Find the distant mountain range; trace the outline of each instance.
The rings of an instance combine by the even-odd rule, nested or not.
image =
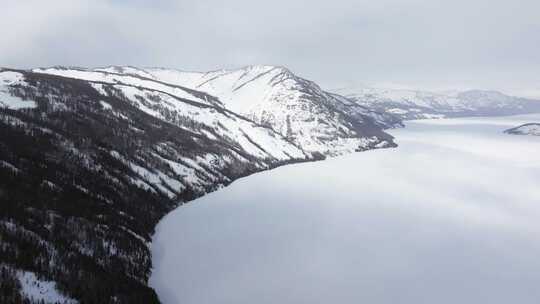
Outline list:
[[[381,89],[361,87],[335,89],[336,93],[343,95],[361,105],[374,110],[394,114],[405,120],[432,118],[478,116],[492,116],[511,115],[540,112],[540,100],[509,96],[496,91],[470,90],[466,91],[434,92],[414,90],[390,89]]]

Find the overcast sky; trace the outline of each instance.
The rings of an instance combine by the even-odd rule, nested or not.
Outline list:
[[[2,4],[0,56],[0,66],[25,68],[29,67],[59,65],[92,66],[118,65],[159,66],[191,70],[209,70],[255,64],[284,65],[300,75],[318,82],[327,88],[356,84],[398,86],[438,89],[466,87],[471,88],[492,88],[540,95],[540,0],[334,0],[330,1],[294,0],[257,1],[251,0],[208,1],[158,0],[151,1],[135,0],[0,0]]]

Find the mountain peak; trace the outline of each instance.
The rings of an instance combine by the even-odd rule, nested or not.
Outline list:
[[[232,69],[228,71],[232,71],[241,70],[247,71],[260,72],[267,72],[272,70],[281,72],[292,73],[287,67],[280,65],[266,65],[262,64],[264,65],[249,65],[236,69]]]

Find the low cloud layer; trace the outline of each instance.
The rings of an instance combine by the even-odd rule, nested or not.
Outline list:
[[[112,65],[161,66],[195,70],[207,70],[254,64],[272,64],[288,66],[299,74],[317,81],[328,87],[356,84],[386,83],[435,88],[462,87],[500,88],[533,93],[540,85],[540,77],[537,72],[540,67],[540,21],[538,14],[540,2],[534,0],[504,1],[383,0],[379,1],[340,0],[327,2],[302,0],[252,1],[244,0],[228,1],[55,0],[51,1],[25,0],[7,2],[2,5],[0,57],[2,66],[25,67],[60,65],[95,66]]]
[[[154,272],[150,281],[164,303],[371,303],[383,304],[397,303],[536,303],[540,297],[537,286],[540,276],[539,200],[540,158],[537,153],[540,141],[532,137],[507,135],[501,132],[509,127],[534,119],[530,118],[464,119],[434,122],[411,123],[406,129],[394,131],[401,146],[396,149],[365,152],[320,162],[287,166],[238,180],[229,187],[178,208],[163,220],[153,241]]]

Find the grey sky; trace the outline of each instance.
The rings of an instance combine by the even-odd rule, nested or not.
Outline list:
[[[0,56],[0,66],[25,67],[60,65],[93,66],[115,65],[160,66],[191,70],[209,70],[255,64],[286,65],[298,74],[316,81],[327,87],[357,84],[393,84],[430,88],[472,87],[481,88],[494,88],[530,94],[540,90],[540,2],[536,0],[376,0],[344,0],[322,1],[293,0],[256,1],[244,0],[232,1],[55,0],[51,1],[31,0],[1,1],[2,5]]]

